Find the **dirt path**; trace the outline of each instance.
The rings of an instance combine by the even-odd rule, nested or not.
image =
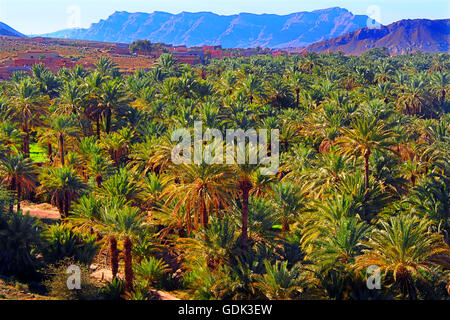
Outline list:
[[[61,219],[61,217],[57,208],[47,203],[37,204],[26,201],[22,201],[21,204],[21,210],[22,210],[24,214],[29,213],[31,216],[42,219],[46,219],[57,220]]]

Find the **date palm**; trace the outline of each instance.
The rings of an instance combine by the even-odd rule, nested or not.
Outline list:
[[[298,296],[309,286],[310,282],[306,272],[302,271],[300,266],[295,266],[290,269],[287,268],[288,261],[278,261],[274,264],[271,264],[269,260],[265,260],[264,265],[266,270],[265,274],[257,277],[256,282],[256,287],[259,288],[268,299],[289,300]]]
[[[106,120],[106,133],[108,134],[111,129],[112,114],[116,112],[125,105],[128,101],[124,92],[122,89],[123,87],[121,83],[117,80],[109,80],[102,84],[99,94],[98,105],[99,109],[102,110],[102,116],[104,116]]]
[[[76,173],[72,167],[61,166],[63,167],[51,168],[45,168],[40,176],[40,181],[41,185],[39,188],[39,194],[49,194],[51,201],[51,203],[57,207],[62,217],[68,218],[71,206],[73,200],[77,199],[87,188],[80,177]]]
[[[307,78],[302,73],[296,72],[290,77],[289,81],[295,92],[296,96],[296,107],[299,108],[300,106],[300,94],[301,90],[306,90],[308,89],[310,84]]]
[[[87,93],[84,87],[80,86],[77,81],[71,81],[64,84],[58,98],[58,102],[57,113],[62,114],[69,115],[73,114],[79,116],[83,111],[84,104],[86,101]]]
[[[141,212],[137,209],[118,201],[105,207],[101,212],[101,227],[103,234],[107,236],[110,240],[110,244],[112,249],[111,256],[112,260],[118,258],[117,254],[114,250],[118,239],[123,240],[124,254],[124,271],[126,288],[128,292],[132,292],[134,278],[133,269],[132,246],[132,240],[145,231],[145,219]],[[117,273],[117,270],[114,270],[118,265],[118,261],[110,261],[113,268],[113,274]]]
[[[429,231],[430,221],[425,219],[420,219],[410,215],[402,215],[389,218],[389,220],[380,222],[380,229],[375,229],[370,236],[368,241],[363,243],[369,248],[362,251],[364,253],[356,258],[355,266],[357,270],[374,265],[378,266],[384,273],[392,272],[395,283],[399,285],[402,295],[411,299],[416,299],[417,293],[413,276],[423,278],[420,272],[434,272],[434,268],[442,266],[448,266],[450,257],[450,249],[443,241],[441,235]]]
[[[36,186],[36,174],[33,162],[22,154],[0,157],[0,174],[1,184],[4,184],[8,190],[15,191],[17,199],[17,212],[20,212],[20,204],[23,194],[34,190]]]
[[[420,114],[424,110],[422,110],[426,103],[425,92],[424,94],[425,83],[418,78],[414,78],[405,83],[403,90],[399,95],[398,100],[398,105],[407,115],[416,114]]]
[[[30,131],[39,119],[39,116],[45,113],[42,107],[44,99],[36,88],[29,79],[24,79],[19,82],[14,84],[11,100],[10,102],[14,116],[20,121],[22,129],[24,133],[22,150],[26,156],[29,156],[30,148],[29,150],[30,138]]]
[[[53,137],[58,143],[59,156],[62,166],[66,165],[65,164],[66,144],[66,140],[71,137],[73,138],[77,136],[79,132],[77,120],[75,118],[62,115],[58,115],[50,119],[49,131],[47,131],[43,134],[43,138],[48,138],[48,141],[51,141]]]
[[[232,170],[228,167],[223,165],[201,163],[203,164],[181,164],[173,167],[168,178],[171,182],[164,191],[163,195],[169,203],[173,201],[175,205],[173,209],[174,215],[182,206],[186,205],[186,210],[187,214],[186,221],[188,232],[191,232],[191,211],[194,211],[194,225],[196,229],[199,221],[204,228],[208,226],[209,216],[215,211],[218,215],[221,210],[229,207],[231,193],[235,187]]]
[[[364,159],[365,187],[367,190],[369,187],[369,159],[372,151],[377,150],[389,150],[389,146],[392,144],[391,140],[393,137],[392,131],[386,128],[383,123],[375,118],[371,118],[359,117],[351,123],[351,128],[340,128],[343,135],[335,141],[342,146],[345,154],[351,154],[354,156],[362,155]]]
[[[252,74],[249,74],[244,80],[241,84],[241,89],[244,94],[248,99],[248,101],[251,105],[253,103],[255,99],[259,99],[267,97],[266,96],[265,91],[263,85],[261,81],[256,75]]]
[[[307,201],[305,198],[305,196],[297,185],[289,182],[281,182],[275,184],[272,186],[273,194],[273,199],[275,210],[280,221],[282,225],[282,229],[283,233],[290,232],[290,225],[305,209]]]

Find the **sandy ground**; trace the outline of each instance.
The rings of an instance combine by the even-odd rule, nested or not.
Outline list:
[[[25,214],[29,213],[31,216],[43,219],[59,220],[61,217],[57,208],[47,203],[37,204],[32,203],[27,201],[21,201],[21,208]],[[92,272],[91,277],[99,281],[112,281],[112,272],[108,269],[95,264],[94,263],[91,267]],[[23,294],[19,291],[12,288],[7,288],[9,289],[0,290],[0,300],[2,295],[9,299],[35,299],[34,295],[23,293]],[[180,300],[172,295],[166,292],[158,290],[153,290],[153,293],[157,296],[159,300]],[[124,276],[120,274],[118,275],[121,279]],[[10,289],[12,294],[8,294]]]
[[[28,213],[32,216],[35,217],[42,219],[46,219],[59,220],[61,217],[57,208],[49,204],[45,203],[40,204],[36,204],[26,201],[22,201],[21,204],[21,209],[25,214]]]

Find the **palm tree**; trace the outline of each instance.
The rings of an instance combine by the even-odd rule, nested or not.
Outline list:
[[[124,268],[126,288],[128,292],[133,292],[133,283],[134,277],[133,273],[132,250],[132,239],[136,237],[145,230],[145,220],[139,209],[128,206],[122,202],[118,201],[105,207],[101,213],[101,227],[105,235],[107,235],[110,240],[111,256],[111,262],[112,270],[114,277],[117,273],[118,259],[117,250],[117,238],[123,239],[124,253]]]
[[[21,124],[24,133],[22,150],[26,156],[29,156],[30,132],[35,122],[44,112],[41,106],[43,102],[43,98],[39,92],[29,79],[25,79],[14,85],[11,101],[14,116],[18,118]]]
[[[143,189],[142,185],[130,171],[125,168],[120,168],[115,174],[110,176],[107,180],[103,182],[101,188],[95,191],[100,198],[102,198],[106,200],[110,199],[121,200],[127,202],[138,202],[141,198]]]
[[[242,208],[241,225],[242,230],[241,235],[241,245],[243,249],[247,249],[248,239],[248,215],[249,195],[254,186],[252,182],[252,177],[257,169],[258,170],[257,166],[243,163],[245,164],[237,164],[235,170],[236,172],[237,184],[240,194],[242,200],[241,204]]]
[[[164,75],[168,76],[169,77],[178,76],[178,71],[177,62],[173,55],[169,54],[163,54],[158,58],[157,63],[157,65]]]
[[[172,168],[172,172],[168,178],[171,182],[162,194],[166,198],[167,203],[174,201],[175,205],[173,209],[174,215],[184,205],[186,205],[187,219],[187,228],[189,233],[191,230],[191,211],[194,211],[194,225],[197,230],[199,220],[204,228],[207,228],[209,217],[214,210],[218,215],[221,210],[229,207],[230,203],[229,199],[234,188],[233,172],[229,167],[222,165],[201,163],[203,164],[181,164]],[[170,181],[164,181],[165,183]]]
[[[344,153],[356,155],[362,154],[364,158],[365,188],[369,189],[369,160],[372,150],[388,150],[391,144],[390,140],[394,136],[391,130],[386,129],[383,123],[375,118],[368,118],[362,117],[355,120],[351,123],[351,129],[347,128],[342,128],[341,131],[343,135],[335,141],[344,148]]]
[[[50,195],[51,203],[57,207],[62,217],[66,219],[69,215],[72,201],[79,197],[87,188],[80,177],[76,173],[72,167],[61,166],[63,167],[51,168],[45,168],[40,177],[41,186],[39,188],[39,193],[42,194],[46,193]]]
[[[276,212],[282,225],[282,230],[284,234],[290,231],[290,225],[294,220],[305,208],[306,204],[305,197],[302,193],[299,187],[292,183],[288,182],[281,182],[273,185],[272,189],[273,191],[273,199]]]
[[[98,188],[102,188],[102,182],[104,181],[104,177],[108,175],[111,170],[111,168],[112,162],[107,158],[101,154],[95,154],[92,158],[88,163],[87,167],[87,171],[88,175],[90,175],[94,177],[96,183]]]
[[[8,152],[17,151],[17,150],[16,146],[19,144],[23,137],[23,133],[17,127],[13,122],[7,121],[5,121],[0,123],[0,145]]]
[[[58,143],[59,156],[62,166],[66,165],[65,164],[65,151],[66,139],[70,137],[75,137],[79,134],[78,123],[73,117],[69,117],[61,115],[58,115],[50,120],[50,130],[44,133],[43,137],[55,137]]]
[[[318,262],[321,266],[326,268],[334,266],[337,263],[347,264],[354,263],[355,257],[361,254],[362,249],[364,249],[363,240],[367,239],[367,234],[370,229],[368,225],[354,217],[343,217],[330,223],[324,223],[317,227],[320,232],[320,237],[314,244],[317,249],[312,252],[313,260]]]
[[[265,98],[266,95],[265,95],[263,86],[261,81],[256,75],[252,74],[249,74],[244,80],[241,84],[241,89],[244,94],[248,99],[249,103],[251,104],[254,102],[255,98]]]
[[[100,57],[100,58],[95,64],[97,71],[100,75],[114,77],[118,72],[117,64],[107,57]]]
[[[58,101],[58,105],[57,112],[62,114],[69,115],[71,114],[80,116],[83,106],[86,101],[87,94],[85,88],[81,87],[77,81],[71,81],[65,83],[62,88],[59,94]]]
[[[299,265],[293,267],[289,270],[287,266],[289,262],[285,261],[278,261],[274,264],[271,264],[267,259],[264,262],[266,273],[257,277],[256,285],[268,299],[287,300],[291,299],[303,292],[305,288],[309,286],[310,281]]]
[[[104,115],[106,119],[106,133],[108,134],[111,129],[111,121],[112,113],[117,111],[121,108],[127,103],[127,99],[122,89],[122,85],[119,81],[115,80],[109,80],[104,83],[101,87],[99,95],[99,101],[98,105]]]
[[[450,256],[450,251],[447,245],[443,241],[441,235],[429,232],[430,221],[409,215],[401,215],[392,217],[387,221],[380,221],[381,229],[375,229],[369,238],[364,244],[370,249],[364,249],[362,255],[356,258],[355,266],[357,270],[374,265],[378,266],[385,273],[392,272],[395,283],[399,285],[403,297],[407,296],[411,299],[415,299],[417,294],[413,276],[423,277],[420,272],[428,272],[433,273],[434,268],[448,263]]]
[[[0,158],[0,173],[1,183],[6,185],[7,190],[16,191],[17,201],[17,212],[20,212],[20,205],[22,194],[32,191],[36,186],[36,178],[34,165],[31,159],[27,158],[22,154],[18,154],[13,156],[7,156]]]
[[[289,79],[291,85],[294,89],[296,96],[296,107],[299,108],[300,106],[300,92],[303,88],[303,90],[307,90],[309,87],[309,82],[305,76],[301,73],[294,73],[292,77]]]
[[[426,104],[426,100],[424,95],[424,91],[425,83],[419,79],[415,78],[409,80],[405,85],[402,92],[399,94],[398,101],[398,106],[401,107],[404,112],[409,115],[414,114],[418,114],[422,113],[422,109]]]

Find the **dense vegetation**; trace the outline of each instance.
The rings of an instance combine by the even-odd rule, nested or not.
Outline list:
[[[89,293],[64,298],[90,298],[94,297],[142,299],[151,298],[151,289],[163,289],[183,298],[216,299],[448,299],[450,255],[450,190],[449,54],[412,54],[390,58],[383,50],[373,50],[360,57],[346,57],[340,54],[248,58],[213,60],[202,66],[178,65],[172,56],[163,54],[152,69],[124,77],[110,60],[102,58],[94,71],[78,67],[53,74],[42,65],[34,65],[31,75],[16,72],[10,80],[0,83],[0,179],[3,189],[0,193],[0,275],[43,282],[54,296],[61,292],[61,266],[73,263],[85,266],[106,257],[114,278],[96,293],[89,286]],[[171,151],[177,143],[170,140],[171,132],[178,128],[192,128],[195,120],[202,120],[204,128],[280,129],[281,166],[276,176],[262,176],[257,165],[175,165],[171,160]],[[19,213],[22,199],[38,202],[51,202],[61,213],[62,221],[50,224]],[[376,265],[382,273],[381,289],[369,290],[366,284],[367,269]]]

